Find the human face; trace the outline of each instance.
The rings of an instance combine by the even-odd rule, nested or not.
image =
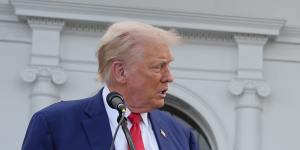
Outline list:
[[[132,63],[126,66],[126,86],[124,96],[127,105],[129,109],[133,112],[148,112],[153,109],[162,107],[164,104],[164,98],[166,97],[166,93],[168,89],[168,84],[173,81],[173,78],[170,71],[169,65],[173,58],[167,45],[160,43],[152,43],[150,44],[145,44],[137,46],[137,50],[141,51],[143,53],[138,56],[137,60]]]

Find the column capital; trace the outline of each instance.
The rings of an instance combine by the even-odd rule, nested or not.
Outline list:
[[[65,83],[67,79],[67,77],[63,68],[59,67],[50,67],[36,66],[32,66],[28,68],[27,68],[21,72],[21,76],[24,82],[32,83],[37,80],[38,76],[39,77],[51,78],[51,81],[55,84],[60,85]]]
[[[271,89],[267,83],[265,81],[261,80],[257,80],[241,79],[235,79],[231,81],[229,85],[229,89],[230,93],[237,96],[241,95],[246,91],[253,91],[258,95],[262,97],[266,97],[270,95],[271,91]]]

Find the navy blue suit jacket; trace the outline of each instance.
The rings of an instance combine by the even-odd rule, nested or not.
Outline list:
[[[102,95],[102,89],[98,94],[92,97],[80,100],[59,102],[39,111],[33,115],[27,130],[22,146],[22,150],[109,150],[112,139],[112,135],[108,118],[104,105]],[[167,113],[157,110],[148,113],[155,136],[160,150],[199,150],[197,141],[196,141],[191,129],[187,128],[173,118]],[[161,129],[165,133],[165,137],[161,132]]]

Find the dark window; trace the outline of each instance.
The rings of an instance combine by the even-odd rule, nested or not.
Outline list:
[[[207,137],[200,126],[200,125],[190,116],[195,114],[194,111],[196,111],[195,108],[192,107],[185,102],[172,95],[168,94],[165,100],[166,100],[165,106],[160,109],[168,112],[180,120],[185,124],[188,126],[192,127],[196,136],[198,139],[200,147],[201,150],[212,150],[211,146]]]

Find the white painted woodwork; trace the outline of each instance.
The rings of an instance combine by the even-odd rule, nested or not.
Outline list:
[[[197,120],[203,127],[204,131],[212,145],[212,150],[266,150],[299,149],[300,127],[300,120],[296,118],[299,113],[300,83],[300,41],[299,2],[290,0],[285,1],[255,0],[246,2],[232,0],[226,1],[198,1],[192,0],[184,1],[174,0],[170,6],[170,0],[159,1],[135,1],[121,0],[113,1],[103,0],[99,1],[89,0],[85,1],[77,0],[49,0],[45,1],[23,0],[1,0],[0,5],[0,66],[1,70],[0,87],[0,116],[2,120],[0,126],[0,149],[19,150],[30,118],[35,111],[60,100],[72,100],[86,97],[95,94],[103,84],[97,80],[97,60],[95,54],[101,37],[108,25],[116,21],[129,20],[138,20],[166,28],[175,28],[183,38],[183,44],[172,48],[175,60],[170,67],[176,80],[170,86],[169,93],[183,100],[197,110],[205,120]]]

